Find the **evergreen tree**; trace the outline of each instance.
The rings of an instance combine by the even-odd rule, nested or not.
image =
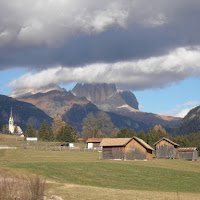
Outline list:
[[[78,133],[77,133],[76,129],[71,126],[70,126],[66,123],[64,127],[62,127],[57,136],[57,140],[59,141],[66,142],[74,142],[76,141],[78,137]]]
[[[3,125],[2,129],[2,133],[5,134],[9,134],[9,129],[7,124],[5,125]]]
[[[146,136],[144,132],[142,131],[140,131],[137,135],[137,137],[145,141],[146,141]]]
[[[53,131],[51,129],[48,125],[46,121],[44,119],[44,121],[40,127],[40,129],[38,131],[38,135],[40,140],[47,141],[53,141],[54,139]]]
[[[36,130],[30,125],[32,124],[28,124],[27,127],[27,128],[24,134],[25,137],[36,137]]]

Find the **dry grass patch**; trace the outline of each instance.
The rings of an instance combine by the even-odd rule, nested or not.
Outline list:
[[[65,200],[75,200],[79,199],[84,200],[94,200],[92,199],[99,200],[131,200],[188,200],[188,199],[192,200],[196,200],[200,199],[200,194],[188,193],[166,192],[151,191],[129,190],[116,189],[104,188],[88,186],[84,186],[72,184],[59,184],[53,183],[55,184],[51,184],[50,188],[48,191],[49,195],[54,194],[60,196]]]
[[[38,176],[34,176],[36,177],[22,177],[21,179],[17,179],[1,177],[0,180],[0,199],[3,200],[12,200],[16,199],[21,200],[39,200],[43,198],[46,184],[47,183]]]

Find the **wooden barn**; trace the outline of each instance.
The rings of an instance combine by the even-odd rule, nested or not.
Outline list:
[[[177,148],[181,145],[179,145],[170,140],[166,138],[163,138],[161,139],[154,144],[156,148],[156,157],[159,158],[173,159],[177,158],[178,154]]]
[[[186,148],[178,148],[178,155],[179,159],[193,161],[197,161],[198,159],[198,149],[195,147],[188,147]]]
[[[103,138],[88,138],[88,140],[86,142],[89,150],[90,149],[96,149],[100,148],[100,144]]]
[[[132,160],[152,160],[152,152],[155,150],[151,147],[141,139],[137,138],[138,137],[134,137],[132,138],[104,138],[101,143],[100,146],[102,146],[102,149],[103,159],[113,159]]]

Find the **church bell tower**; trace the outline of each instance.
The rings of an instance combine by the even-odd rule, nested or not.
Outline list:
[[[12,135],[14,132],[14,120],[12,114],[12,108],[11,106],[11,111],[9,121],[9,131]]]

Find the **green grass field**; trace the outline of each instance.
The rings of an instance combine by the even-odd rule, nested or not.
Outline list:
[[[23,149],[24,142],[18,143],[15,145],[19,147],[15,150],[0,150],[0,175],[3,176],[13,177],[28,174],[39,174],[45,178],[49,183],[48,194],[56,194],[61,196],[65,199],[95,199],[121,199],[148,199],[173,199],[177,200],[184,199],[200,199],[200,162],[193,162],[177,160],[163,160],[155,159],[152,161],[109,161],[99,160],[102,154],[95,152],[84,152],[62,151],[42,151],[26,149]]]

